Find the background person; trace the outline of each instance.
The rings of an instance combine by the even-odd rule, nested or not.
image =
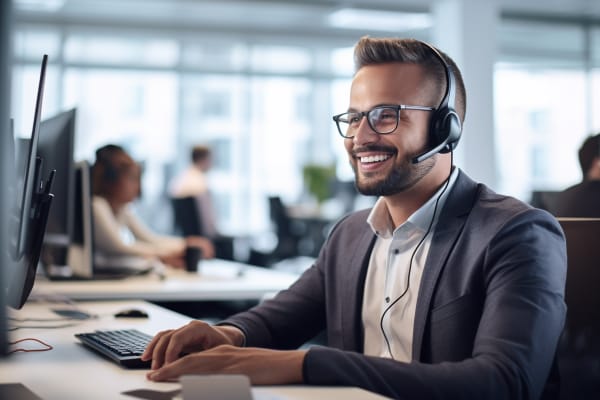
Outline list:
[[[232,260],[234,259],[234,238],[220,233],[217,227],[216,220],[217,215],[208,183],[207,174],[212,166],[213,158],[211,149],[207,146],[197,145],[192,148],[190,165],[171,181],[169,189],[169,194],[172,203],[176,228],[186,235],[201,235],[210,239],[214,246],[216,257]],[[195,223],[191,223],[190,218],[196,219]]]
[[[212,237],[218,234],[215,221],[215,213],[209,188],[206,174],[212,166],[212,154],[211,149],[207,146],[197,145],[192,148],[191,157],[191,164],[171,181],[169,193],[172,198],[177,198],[192,197],[196,198],[200,215],[200,220],[202,232],[207,236]]]
[[[587,138],[583,143],[578,152],[579,161],[582,172],[583,180],[579,183],[566,189],[558,194],[554,200],[552,207],[549,207],[549,211],[557,217],[587,217],[600,218],[600,133]]]
[[[177,237],[157,234],[151,230],[136,216],[131,208],[131,203],[139,196],[140,188],[141,168],[123,148],[116,145],[110,144],[99,148],[96,152],[96,159],[92,169],[92,185],[93,197],[92,202],[94,221],[94,231],[95,251],[106,258],[128,256],[136,256],[148,258],[156,257],[168,265],[180,268],[184,267],[184,257],[186,246],[199,247],[202,251],[202,258],[210,258],[214,256],[214,250],[210,241],[202,237],[189,237],[184,239]]]
[[[465,91],[460,72],[453,61],[422,42],[413,40],[361,38],[355,49],[357,71],[352,82],[348,112],[335,116],[360,193],[379,197],[373,208],[352,213],[336,223],[315,263],[291,287],[246,312],[236,314],[215,327],[196,320],[184,327],[159,333],[147,347],[143,359],[153,359],[148,378],[157,381],[174,379],[184,374],[237,373],[248,375],[253,384],[304,384],[356,386],[394,398],[421,399],[538,399],[544,394],[557,394],[555,352],[565,319],[564,291],[566,271],[565,240],[559,225],[550,214],[479,185],[452,164],[452,151],[458,142],[465,113]],[[326,330],[327,346],[297,348],[322,330]]]

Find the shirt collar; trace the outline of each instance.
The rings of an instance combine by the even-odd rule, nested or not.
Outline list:
[[[424,232],[428,230],[435,208],[436,212],[434,224],[435,224],[444,205],[448,195],[455,183],[458,175],[458,167],[454,167],[449,178],[448,187],[444,190],[446,186],[444,183],[418,210],[411,214],[405,223],[395,229],[394,228],[391,216],[385,200],[381,197],[377,200],[368,217],[367,222],[375,234],[384,238],[390,238],[394,232],[406,225],[410,225]]]

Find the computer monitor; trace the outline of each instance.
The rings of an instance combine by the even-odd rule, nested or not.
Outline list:
[[[42,173],[45,177],[51,170],[56,170],[52,191],[54,195],[54,202],[49,214],[42,250],[41,259],[45,266],[52,265],[65,266],[67,262],[66,256],[68,247],[72,239],[74,226],[74,208],[75,184],[74,149],[76,109],[71,109],[44,120],[40,123],[37,153],[43,160]]]
[[[16,201],[9,210],[9,258],[7,265],[5,288],[7,303],[14,308],[21,308],[29,296],[34,283],[48,213],[52,199],[50,191],[53,177],[52,173],[44,185],[41,179],[41,171],[42,159],[37,156],[37,148],[40,118],[42,105],[47,59],[47,55],[43,55],[35,105],[33,125],[30,139],[18,142],[25,145],[26,150],[17,152],[16,169],[16,185],[13,191],[7,190]]]
[[[153,271],[157,267],[156,263],[143,257],[131,256],[118,256],[107,258],[95,252],[94,231],[94,226],[91,173],[92,167],[86,160],[73,163],[74,179],[73,190],[74,194],[70,203],[73,214],[73,223],[66,255],[66,268],[50,270],[44,265],[49,278],[55,280],[118,279]]]
[[[72,234],[67,256],[67,262],[70,267],[69,273],[69,277],[88,279],[94,278],[94,250],[93,227],[91,178],[90,174],[91,166],[87,161],[80,161],[75,164],[74,197],[73,205],[74,217],[74,221]]]
[[[0,65],[0,87],[5,88],[0,94],[0,187],[7,188],[14,176],[12,172],[14,168],[14,163],[9,161],[13,140],[12,130],[9,126],[10,104],[11,99],[10,90],[10,74],[12,67],[12,63],[3,61]],[[9,196],[0,196],[0,358],[7,354],[8,346],[5,291],[6,271],[2,266],[7,265],[9,260],[8,244],[8,204]],[[0,2],[0,59],[8,60],[11,54],[12,33],[12,1]]]
[[[11,118],[8,126],[3,127],[4,129],[0,130],[0,187],[9,187],[10,177],[14,176],[15,162],[15,154],[13,150],[15,148],[14,137],[14,122]],[[8,265],[13,260],[10,256],[8,243],[9,233],[8,227],[9,215],[9,199],[13,193],[9,191],[7,196],[0,196],[0,266]],[[8,348],[7,326],[6,313],[6,288],[5,284],[8,273],[7,268],[0,267],[0,358],[7,354]]]

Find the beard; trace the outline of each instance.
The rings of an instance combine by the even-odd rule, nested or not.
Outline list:
[[[436,161],[436,157],[431,157],[415,165],[412,161],[413,158],[420,153],[416,153],[407,156],[395,163],[392,170],[385,176],[375,180],[375,174],[370,174],[360,175],[358,171],[358,162],[350,164],[355,174],[355,185],[357,189],[361,194],[371,196],[389,196],[403,192],[411,188],[430,172],[435,165]]]

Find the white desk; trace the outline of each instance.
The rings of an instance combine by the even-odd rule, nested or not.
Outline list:
[[[136,399],[122,392],[142,389],[163,392],[174,392],[180,389],[179,383],[160,383],[148,381],[145,376],[146,370],[127,370],[83,347],[73,335],[77,333],[100,329],[135,328],[148,333],[153,334],[160,330],[185,324],[189,318],[148,303],[140,301],[105,301],[103,302],[85,302],[78,305],[82,310],[98,315],[98,318],[76,322],[71,326],[53,329],[51,326],[65,323],[62,321],[52,321],[44,322],[36,321],[12,322],[9,324],[19,326],[44,325],[49,327],[41,329],[20,329],[9,332],[9,341],[32,337],[39,339],[53,346],[52,350],[42,352],[16,353],[0,362],[0,383],[22,383],[30,390],[42,398],[47,400],[94,399]],[[340,388],[293,386],[263,386],[252,388],[254,399],[284,400],[297,399],[379,399],[384,398],[369,392],[354,388]],[[11,315],[16,318],[56,318],[57,314],[51,313],[50,308],[66,308],[64,304],[33,303],[28,302],[22,310],[17,311],[9,310]],[[135,307],[143,309],[149,313],[149,319],[116,319],[112,315],[121,309]],[[41,348],[36,342],[26,342],[18,345],[20,347]]]
[[[164,280],[155,274],[143,276],[138,276],[117,280],[63,281],[49,281],[45,279],[37,279],[34,286],[34,294],[58,294],[74,300],[103,300],[140,299],[151,301],[189,301],[228,300],[260,300],[265,297],[288,287],[297,279],[298,275],[229,261],[213,259],[201,261],[198,273],[191,273],[186,271],[169,269]]]

